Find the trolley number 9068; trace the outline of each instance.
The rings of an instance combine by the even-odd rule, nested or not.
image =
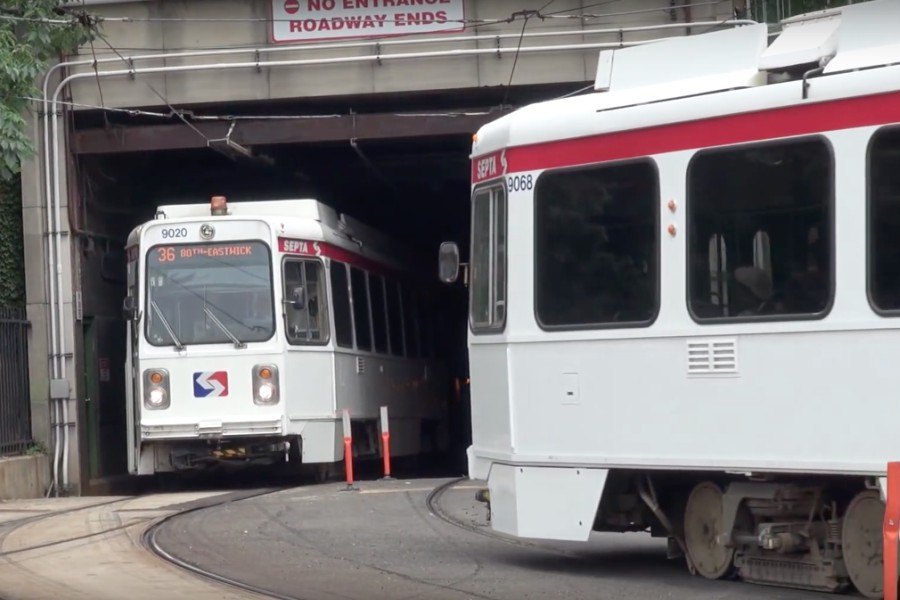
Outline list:
[[[179,228],[166,228],[162,229],[161,234],[163,239],[186,238],[188,234],[188,230],[184,226]]]
[[[522,191],[527,191],[533,189],[533,175],[529,174],[530,175],[514,176],[507,177],[507,193]]]

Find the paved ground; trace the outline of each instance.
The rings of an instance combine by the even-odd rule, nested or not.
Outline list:
[[[8,600],[154,600],[188,598],[195,600],[245,600],[258,597],[199,578],[152,555],[142,546],[141,537],[145,529],[158,518],[195,506],[228,499],[231,495],[211,492],[156,494],[136,498],[122,497],[97,497],[46,499],[0,503],[0,598]]]
[[[301,487],[174,517],[161,528],[157,540],[169,553],[206,569],[286,596],[308,600],[402,598],[452,599],[471,598],[509,599],[548,598],[747,600],[757,599],[819,600],[836,596],[764,587],[736,582],[712,582],[688,575],[680,561],[667,561],[664,542],[639,534],[599,534],[586,545],[528,544],[499,539],[447,524],[429,512],[425,500],[438,480],[363,483],[361,493],[339,492],[340,484]],[[485,509],[474,500],[474,484],[465,482],[442,497],[444,512],[478,526],[485,526]]]

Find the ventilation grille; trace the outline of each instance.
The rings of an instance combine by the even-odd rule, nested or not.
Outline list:
[[[713,339],[709,340],[696,340],[688,341],[687,347],[688,357],[688,374],[695,376],[718,375],[718,374],[729,375],[737,374],[738,370],[737,343],[735,339]]]
[[[358,374],[362,374],[366,372],[366,361],[364,357],[359,357],[359,355],[356,359],[356,369]]]

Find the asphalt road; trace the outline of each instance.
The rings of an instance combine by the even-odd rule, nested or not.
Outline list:
[[[681,561],[667,561],[664,542],[642,534],[595,534],[587,544],[524,543],[450,525],[432,514],[425,503],[428,493],[443,480],[362,482],[360,492],[343,492],[337,483],[297,488],[177,516],[162,526],[156,540],[168,552],[199,567],[286,596],[305,600],[395,598],[487,598],[494,599],[551,598],[643,599],[647,598],[739,600],[764,599],[819,600],[836,596],[725,581],[708,581],[688,575]],[[474,501],[474,483],[464,481],[441,497],[443,513],[483,529],[486,516],[484,507]]]

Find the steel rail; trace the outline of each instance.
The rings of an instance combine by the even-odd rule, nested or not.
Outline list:
[[[265,598],[272,598],[278,600],[309,600],[298,596],[290,596],[282,594],[210,571],[188,561],[178,557],[164,549],[157,540],[157,535],[160,529],[174,518],[194,513],[206,509],[221,506],[235,502],[264,496],[276,493],[288,488],[276,488],[237,498],[231,498],[209,504],[201,505],[177,512],[159,519],[146,529],[142,535],[142,544],[150,552],[162,560],[197,576],[220,584],[256,594]]]

